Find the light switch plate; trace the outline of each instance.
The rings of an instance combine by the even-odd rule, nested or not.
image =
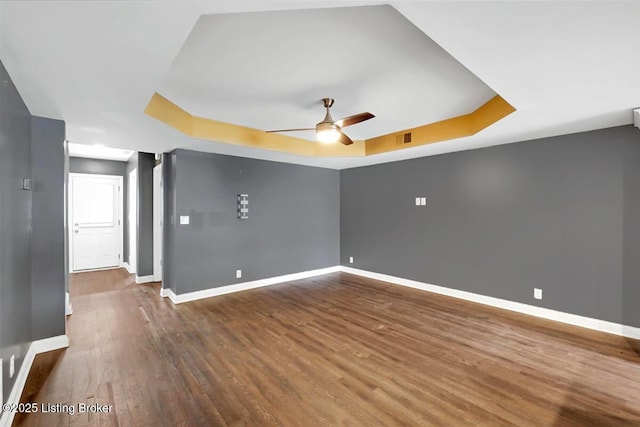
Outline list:
[[[421,198],[420,197],[416,197],[415,200],[415,204],[416,206],[420,206],[421,202]]]
[[[249,207],[248,194],[238,194],[237,196],[237,200],[238,206],[237,204],[238,219],[243,220],[249,219],[248,218]]]
[[[426,206],[426,197],[421,197],[421,204],[422,206]]]
[[[190,221],[190,217],[188,215],[182,216],[181,214],[180,219],[180,224],[183,225],[189,225]]]

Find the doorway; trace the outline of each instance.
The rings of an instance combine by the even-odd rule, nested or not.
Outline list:
[[[123,243],[122,238],[122,185],[123,181],[121,176],[69,173],[69,197],[70,263],[70,272],[116,267],[121,265]]]

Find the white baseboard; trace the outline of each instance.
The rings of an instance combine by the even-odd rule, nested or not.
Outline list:
[[[341,265],[340,271],[391,283],[449,296],[469,301],[504,309],[564,323],[635,339],[640,339],[640,328],[630,326],[549,309],[468,292],[397,277],[353,268]]]
[[[137,284],[140,284],[154,282],[155,280],[154,276],[152,275],[149,275],[145,276],[136,276],[136,278],[135,280]]]
[[[189,300],[179,301],[177,296],[173,291],[172,289],[161,289],[161,296],[164,297],[169,298],[170,301],[174,304],[178,304],[184,302],[192,301],[196,299]],[[202,297],[205,298],[207,297]]]
[[[66,335],[60,335],[54,337],[33,341],[29,347],[19,371],[12,389],[6,403],[9,404],[18,404],[25,386],[28,375],[36,355],[42,353],[68,347],[70,342]],[[0,427],[11,427],[15,414],[14,410],[9,412],[2,412],[0,419]]]
[[[242,291],[300,279],[327,274],[340,271],[340,266],[333,266],[325,268],[295,273],[263,279],[218,287],[208,289],[199,291],[176,295],[171,289],[164,289],[161,291],[167,294],[162,296],[168,297],[174,304],[178,304],[201,299]]]
[[[129,274],[133,274],[134,273],[131,268],[128,262],[123,262],[122,265],[122,267],[126,269]]]

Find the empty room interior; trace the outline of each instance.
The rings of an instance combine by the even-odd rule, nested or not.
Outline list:
[[[0,1],[0,426],[513,426],[640,426],[640,2],[630,1],[244,1],[50,1]]]

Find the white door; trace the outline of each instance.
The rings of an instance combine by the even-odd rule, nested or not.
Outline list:
[[[137,273],[137,169],[134,169],[129,173],[128,182],[129,195],[128,200],[128,219],[129,241],[129,265],[132,273]]]
[[[72,264],[70,270],[75,271],[119,266],[120,262],[122,240],[121,209],[121,191],[122,177],[102,175],[78,174],[70,174],[70,219]]]
[[[154,167],[153,172],[153,219],[154,265],[154,282],[162,281],[162,240],[163,234],[162,230],[163,224],[163,197],[162,188],[163,184],[162,179],[162,166],[161,164]]]

